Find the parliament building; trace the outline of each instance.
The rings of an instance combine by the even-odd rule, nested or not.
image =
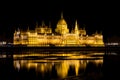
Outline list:
[[[29,28],[25,31],[19,30],[21,29],[15,30],[14,34],[13,43],[15,45],[19,45],[36,46],[52,46],[50,45],[59,46],[104,46],[103,37],[103,35],[99,33],[95,32],[95,33],[91,35],[87,35],[86,32],[85,28],[79,28],[78,26],[77,19],[75,22],[74,28],[73,28],[70,33],[70,31],[68,27],[68,25],[63,16],[63,14],[61,14],[61,18],[58,22],[55,29],[55,31],[53,34],[52,28],[43,24],[40,27],[37,23],[35,29],[33,30],[29,30]]]

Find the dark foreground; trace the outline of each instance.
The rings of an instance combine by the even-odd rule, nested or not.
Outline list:
[[[0,59],[0,80],[37,80],[102,80],[103,78],[103,57],[104,53],[102,52],[97,52],[75,51],[67,51],[49,52],[33,51],[31,49],[31,52],[27,51],[15,51],[10,54],[12,52],[1,52]],[[84,54],[85,53],[87,54]]]
[[[120,72],[120,52],[119,47],[75,47],[58,47],[48,47],[50,48],[44,47],[2,47],[0,49],[0,80],[44,80],[110,80],[108,79],[115,80],[119,80],[120,78],[119,74]]]

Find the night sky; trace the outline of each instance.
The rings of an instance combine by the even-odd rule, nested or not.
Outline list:
[[[0,40],[4,39],[4,40],[6,39],[11,41],[13,37],[14,30],[18,28],[18,27],[25,30],[29,25],[30,29],[34,29],[36,21],[41,25],[41,22],[44,21],[46,25],[49,25],[49,22],[51,22],[51,25],[53,29],[55,29],[57,23],[60,18],[61,12],[63,12],[64,19],[66,20],[69,29],[73,29],[71,28],[74,27],[75,20],[77,19],[80,28],[85,27],[87,34],[91,34],[95,32],[97,30],[99,33],[101,30],[104,36],[104,39],[111,36],[120,36],[119,31],[119,12],[118,8],[119,8],[117,4],[113,6],[113,5],[112,1],[111,4],[100,2],[94,3],[78,2],[79,1],[73,2],[72,1],[66,2],[61,0],[61,1],[49,1],[43,0],[45,1],[37,2],[19,2],[9,3],[9,2],[6,4],[7,6],[4,5],[0,7],[0,38],[1,36]]]

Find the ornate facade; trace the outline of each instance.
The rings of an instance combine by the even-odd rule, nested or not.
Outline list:
[[[40,26],[39,27],[37,23],[36,26],[35,30],[29,30],[29,29],[25,31],[21,31],[19,28],[18,30],[14,32],[14,37],[13,42],[15,45],[20,44],[30,46],[52,46],[50,45],[59,46],[87,46],[85,45],[94,46],[104,46],[103,37],[103,35],[101,34],[96,33],[92,35],[88,35],[86,34],[86,30],[84,29],[79,29],[77,22],[77,20],[75,21],[75,25],[74,30],[73,28],[71,32],[69,31],[67,23],[63,17],[63,15],[61,15],[61,19],[58,21],[55,31],[55,33],[52,32],[52,28],[48,26],[46,26],[43,24]]]

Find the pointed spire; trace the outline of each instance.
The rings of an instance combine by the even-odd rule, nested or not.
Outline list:
[[[36,28],[38,28],[38,22],[36,20]]]
[[[51,22],[49,20],[49,26],[51,29]]]
[[[61,19],[63,19],[63,12],[61,12]]]
[[[42,21],[42,27],[46,26],[45,25],[44,21]]]
[[[27,31],[29,31],[29,27],[28,25]]]
[[[75,34],[79,34],[78,26],[77,21],[76,19],[75,24]]]
[[[78,29],[77,19],[75,22],[75,30],[79,30]]]
[[[83,30],[85,30],[86,25],[84,23],[83,26]]]
[[[98,31],[96,30],[95,34],[98,34]]]
[[[16,30],[20,31],[20,27],[19,29],[20,26],[21,28],[20,23],[18,29]]]
[[[20,29],[18,27],[17,34],[20,34]]]
[[[83,30],[85,30],[86,25],[84,23],[83,26]]]
[[[18,31],[20,31],[19,27],[18,26]]]

